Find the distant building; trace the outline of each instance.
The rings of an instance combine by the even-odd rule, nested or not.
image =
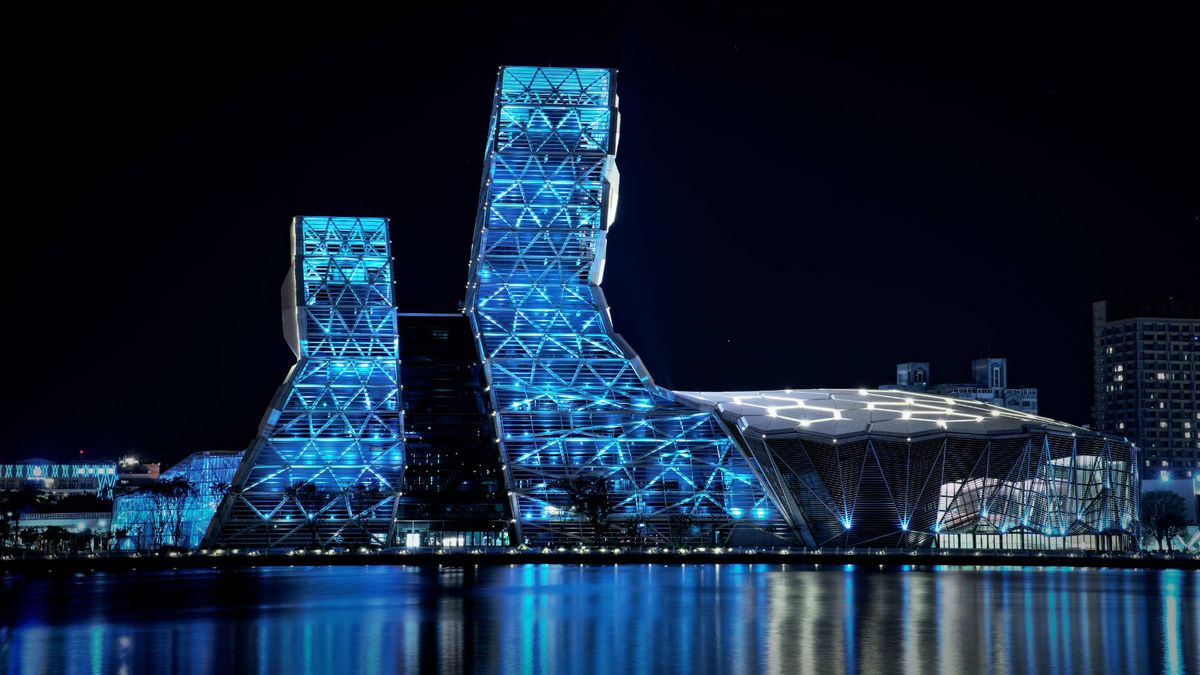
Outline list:
[[[1200,465],[1200,371],[1196,363],[1200,353],[1200,306],[1171,300],[1165,302],[1146,304],[1100,301],[1093,303],[1094,395],[1093,417],[1098,431],[1127,437],[1142,448],[1146,476],[1191,477]]]
[[[983,402],[1033,415],[1037,415],[1037,389],[1028,387],[1016,388],[1008,386],[1007,371],[1007,362],[1005,358],[988,357],[972,361],[973,383],[931,385],[930,374],[930,364],[926,362],[913,362],[897,364],[896,384],[880,386],[884,390],[895,390],[932,393],[962,400]]]
[[[120,459],[118,465],[117,487],[136,487],[151,484],[159,478],[161,469],[161,463],[145,463],[132,456],[127,456]]]
[[[99,497],[109,497],[116,480],[117,468],[115,462],[61,463],[35,458],[9,464],[0,465],[0,491],[18,491],[28,486],[47,494],[58,496],[74,494],[93,494]]]

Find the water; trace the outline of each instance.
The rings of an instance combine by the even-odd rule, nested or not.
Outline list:
[[[294,567],[0,579],[0,664],[7,673],[354,673],[433,672],[572,673],[1025,672],[1200,673],[1200,572],[1049,569],[976,570],[726,565],[659,565],[595,566],[521,565],[508,567]]]

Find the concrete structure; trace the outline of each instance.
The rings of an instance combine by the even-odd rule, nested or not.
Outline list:
[[[1093,304],[1094,420],[1097,431],[1129,437],[1143,449],[1144,473],[1150,478],[1159,475],[1191,479],[1200,467],[1200,339],[1200,306],[1172,300],[1167,302],[1141,303],[1099,301]]]

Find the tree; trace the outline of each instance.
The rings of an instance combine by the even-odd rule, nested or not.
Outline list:
[[[158,546],[166,545],[169,541],[172,546],[183,546],[183,525],[192,502],[199,492],[184,476],[177,476],[169,480],[155,482],[145,488],[154,506],[151,516],[154,544]]]
[[[555,486],[566,494],[573,510],[584,515],[591,526],[595,537],[602,542],[605,536],[612,507],[609,489],[609,481],[603,477],[592,475],[578,475],[578,476],[562,478],[555,482]]]
[[[68,540],[70,536],[68,532],[65,528],[58,526],[50,526],[45,528],[42,534],[42,541],[46,555],[57,553],[62,544]]]
[[[1143,493],[1142,504],[1142,523],[1151,532],[1158,544],[1159,551],[1163,549],[1165,539],[1167,552],[1172,550],[1171,540],[1187,526],[1187,506],[1185,500],[1179,495],[1173,492],[1162,490],[1155,490]]]
[[[681,546],[692,536],[693,524],[691,516],[686,513],[675,513],[670,516],[669,521],[669,528],[675,544]]]
[[[287,497],[293,500],[299,507],[306,520],[306,525],[310,533],[312,548],[318,548],[321,544],[319,536],[320,525],[319,518],[321,510],[332,500],[332,494],[319,488],[315,483],[298,481],[286,490]]]
[[[112,531],[112,541],[115,543],[117,550],[121,550],[123,544],[130,536],[130,530],[127,528],[118,528]]]
[[[32,548],[42,539],[42,533],[36,529],[27,527],[19,531],[19,539],[26,549]]]

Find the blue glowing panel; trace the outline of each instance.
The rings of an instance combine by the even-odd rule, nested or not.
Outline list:
[[[285,337],[299,358],[272,403],[234,479],[232,492],[210,534],[211,543],[229,546],[286,547],[343,544],[389,544],[392,518],[405,467],[397,370],[398,344],[387,219],[380,218],[298,217],[293,226],[294,261],[283,288]]]
[[[115,543],[121,550],[148,551],[164,546],[195,548],[199,546],[222,500],[243,456],[243,452],[200,452],[190,455],[167,471],[162,473],[157,482],[161,484],[180,478],[185,479],[190,490],[178,496],[165,495],[152,489],[140,489],[131,493],[117,494],[114,499],[111,532],[120,534]]]
[[[760,487],[748,463],[712,414],[683,406],[655,386],[634,351],[613,331],[602,289],[605,239],[616,212],[618,174],[615,163],[618,121],[615,71],[601,69],[504,67],[497,81],[474,239],[466,305],[490,385],[490,397],[520,538],[536,544],[594,541],[725,543],[739,530],[775,543],[788,531],[777,510]]]

